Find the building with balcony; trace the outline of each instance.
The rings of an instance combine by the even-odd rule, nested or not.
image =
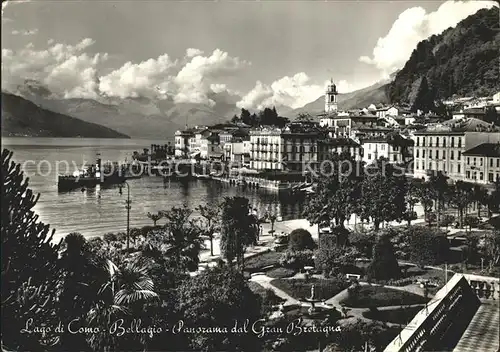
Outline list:
[[[348,152],[356,160],[362,160],[361,145],[352,139],[350,138],[326,138],[318,141],[318,161],[321,162],[325,160],[329,160],[331,154],[335,153],[340,154],[344,152]]]
[[[190,141],[194,136],[194,132],[191,130],[187,130],[183,131],[176,131],[174,138],[174,156],[177,158],[187,157],[189,155],[190,151]]]
[[[474,118],[458,120],[449,120],[442,123],[428,126],[425,129],[414,132],[413,138],[415,142],[414,147],[414,177],[427,179],[433,173],[440,172],[454,180],[465,180],[465,162],[463,154],[465,151],[475,147],[483,143],[496,143],[500,142],[500,128],[496,126]]]
[[[466,274],[455,274],[447,283],[403,329],[385,349],[384,352],[415,352],[419,351],[494,352],[499,351],[499,311],[499,291],[500,287],[498,278]]]
[[[388,135],[384,136],[367,137],[360,139],[362,151],[362,159],[366,164],[370,164],[382,157],[386,159],[391,163],[398,164],[404,164],[412,159],[412,153],[409,152],[413,150],[412,145],[414,144],[411,140],[399,135]]]
[[[480,184],[491,184],[500,179],[500,142],[498,143],[484,143],[467,150],[463,154],[465,161],[465,181]]]
[[[258,170],[263,170],[267,169],[276,170],[283,170],[283,166],[282,162],[283,158],[283,142],[281,129],[277,128],[261,128],[261,129],[250,130],[250,168]]]

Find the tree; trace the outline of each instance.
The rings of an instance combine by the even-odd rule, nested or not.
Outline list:
[[[366,220],[372,219],[374,225],[374,229],[378,231],[382,222],[385,221],[403,220],[406,208],[405,199],[405,179],[404,175],[397,175],[396,169],[384,159],[380,158],[375,164],[368,166],[362,183],[361,212],[361,217]]]
[[[249,320],[251,324],[259,318],[261,307],[260,297],[252,292],[246,283],[242,274],[230,267],[213,267],[185,281],[178,289],[179,301],[179,307],[184,319],[185,328],[191,328],[202,327],[206,328],[227,327],[228,333],[199,333],[189,334],[191,348],[198,351],[214,351],[218,350],[233,351],[253,351],[260,350],[258,339],[255,334],[243,333],[231,333],[231,328],[235,326],[235,319],[239,320],[237,326],[241,327],[245,319]]]
[[[428,82],[426,76],[423,76],[421,80],[419,88],[414,102],[411,109],[414,113],[419,110],[423,111],[425,113],[432,111],[434,111],[435,107],[434,102],[435,98],[435,94],[432,88],[429,87]]]
[[[409,259],[420,266],[440,264],[447,261],[449,254],[449,243],[445,233],[438,229],[430,229],[418,226],[413,226],[404,233],[402,240],[404,243],[403,250],[409,254]]]
[[[54,231],[50,231],[49,226],[39,221],[36,213],[32,210],[39,198],[28,187],[28,179],[24,177],[20,164],[16,164],[12,159],[13,153],[5,149],[2,153],[2,178],[1,235],[2,243],[1,247],[2,275],[2,347],[14,350],[45,350],[58,343],[58,337],[52,332],[43,335],[39,333],[22,333],[28,320],[32,319],[32,326],[50,326],[54,328],[57,324],[56,317],[53,313],[56,309],[57,302],[59,295],[59,281],[61,270],[58,260],[58,251],[61,245],[53,243]]]
[[[148,212],[147,215],[147,217],[153,221],[153,226],[156,227],[157,225],[157,221],[161,219],[164,216],[162,212],[152,213]]]
[[[326,167],[315,180],[317,184],[316,193],[308,198],[304,210],[304,216],[308,219],[311,224],[318,224],[335,220],[336,225],[340,226],[344,226],[344,222],[357,210],[360,194],[361,176],[357,172],[360,168],[359,163],[348,152],[340,154],[336,153],[332,154]]]
[[[487,205],[488,203],[488,194],[487,190],[482,187],[478,185],[475,185],[473,189],[472,198],[472,200],[476,202],[477,212],[477,217],[480,218],[481,216],[481,209],[483,205]]]
[[[266,214],[266,218],[270,221],[271,225],[271,230],[269,231],[274,237],[274,225],[277,219],[277,215],[274,213],[270,213],[272,214]]]
[[[372,261],[367,269],[367,274],[369,278],[380,280],[398,279],[401,275],[401,271],[396,257],[394,251],[390,236],[382,234],[374,247]]]
[[[432,193],[435,197],[434,202],[438,225],[441,220],[441,214],[444,207],[445,199],[445,195],[449,192],[449,187],[447,182],[448,176],[447,178],[443,173],[439,172],[430,176],[428,183],[431,190],[432,188]]]
[[[304,229],[300,228],[292,231],[289,235],[289,244],[288,248],[291,250],[298,251],[308,249],[315,249],[316,245],[309,231]]]
[[[203,232],[205,236],[209,239],[210,243],[210,250],[211,256],[214,256],[213,248],[213,244],[214,234],[219,228],[219,223],[218,225],[220,214],[220,210],[221,210],[219,205],[210,205],[199,205],[196,209],[205,220],[206,224]]]
[[[191,219],[192,211],[184,205],[183,207],[173,207],[168,211],[163,212],[164,217],[167,219],[167,223],[164,227],[164,243],[168,245],[167,254],[172,255],[176,260],[177,265],[190,271],[194,271],[198,269],[199,259],[199,255],[201,248],[200,230]]]
[[[489,107],[487,107],[485,111],[484,121],[490,123],[492,123],[498,126],[500,126],[500,117],[495,107],[493,106]]]
[[[420,198],[419,199],[420,193],[420,185],[415,182],[416,181],[408,178],[407,177],[405,185],[406,187],[405,191],[406,197],[405,196],[406,210],[404,216],[405,220],[408,222],[408,226],[411,226],[411,221],[417,219],[417,215],[415,211],[415,205],[419,202]]]
[[[467,208],[471,202],[472,196],[472,188],[470,184],[461,181],[457,181],[454,186],[451,190],[451,196],[450,200],[452,204],[454,204],[457,208],[459,222],[459,226],[462,227],[463,223],[464,216],[464,212]]]
[[[481,255],[486,259],[489,266],[489,271],[491,272],[494,266],[498,266],[500,263],[500,231],[496,230],[492,232],[485,234],[484,239],[480,240],[478,244]]]
[[[245,124],[254,126],[253,125],[253,122],[249,111],[243,108],[241,110],[240,116],[239,120]]]

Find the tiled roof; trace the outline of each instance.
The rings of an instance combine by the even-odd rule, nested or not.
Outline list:
[[[322,144],[325,144],[331,146],[351,146],[358,147],[361,145],[358,143],[350,138],[328,138],[326,139],[318,141]]]
[[[500,132],[500,128],[494,125],[475,118],[465,118],[467,119],[455,120],[449,120],[445,121],[440,124],[429,125],[425,130],[417,132],[419,134],[428,134],[451,133],[478,132]]]
[[[474,155],[492,157],[500,157],[500,143],[483,143],[464,152],[463,155]]]

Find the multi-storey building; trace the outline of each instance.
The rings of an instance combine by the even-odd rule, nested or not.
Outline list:
[[[186,130],[184,131],[177,131],[175,134],[174,141],[175,139],[174,148],[175,148],[174,155],[175,157],[179,158],[188,156],[190,152],[190,139],[195,136],[192,130]]]
[[[463,153],[467,150],[484,143],[495,143],[500,142],[500,129],[496,126],[474,118],[458,120],[450,120],[442,123],[429,126],[426,129],[415,132],[413,137],[415,142],[414,151],[414,176],[417,178],[426,178],[433,173],[440,172],[455,180],[465,180],[465,166]]]
[[[250,166],[252,169],[263,170],[267,169],[276,170],[303,171],[304,165],[310,167],[317,167],[318,159],[318,141],[320,137],[325,136],[325,132],[317,128],[315,124],[311,123],[292,123],[287,125],[284,129],[272,128],[263,128],[250,131],[250,142],[251,146],[250,155]]]
[[[409,156],[406,156],[403,149],[405,146],[400,144],[392,143],[388,137],[370,137],[359,140],[361,141],[363,160],[366,164],[370,164],[382,157],[383,158],[387,159],[390,163],[399,164],[405,163],[408,160],[404,160]]]
[[[283,169],[283,142],[281,129],[277,128],[261,128],[261,129],[250,130],[250,143],[251,147],[250,152],[250,167],[253,169],[262,170],[266,169],[281,170]]]
[[[483,184],[490,184],[500,179],[500,142],[498,143],[483,143],[464,152],[463,155],[465,159],[465,181]]]
[[[325,160],[329,160],[331,154],[335,153],[340,154],[344,152],[349,152],[350,155],[354,157],[355,160],[361,160],[362,156],[361,149],[361,145],[352,139],[350,138],[326,138],[318,140],[318,161],[321,162]]]

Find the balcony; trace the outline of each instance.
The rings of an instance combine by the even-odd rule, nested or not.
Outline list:
[[[462,274],[455,274],[441,290],[437,292],[433,299],[427,304],[386,348],[383,352],[446,351],[498,351],[499,345],[499,330],[498,326],[499,314],[499,278]]]

